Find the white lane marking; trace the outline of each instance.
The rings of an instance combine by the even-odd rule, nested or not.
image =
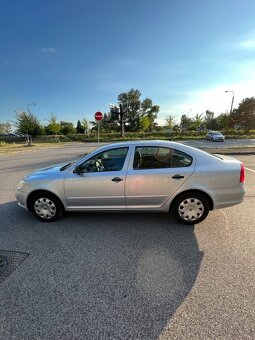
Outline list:
[[[255,173],[255,170],[253,170],[249,168],[245,167],[246,170],[250,171]]]

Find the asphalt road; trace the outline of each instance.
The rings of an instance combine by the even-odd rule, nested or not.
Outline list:
[[[255,139],[227,139],[223,142],[214,142],[206,140],[190,140],[180,141],[183,143],[194,147],[201,148],[206,148],[210,149],[215,148],[221,148],[225,149],[234,147],[255,147]]]
[[[14,195],[17,182],[26,174],[38,168],[66,160],[75,159],[90,150],[83,145],[74,145],[69,147],[43,150],[0,157],[0,249],[30,253],[29,257],[0,285],[0,339],[197,339],[255,339],[255,208],[255,155],[237,156],[246,165],[246,181],[247,193],[243,204],[222,210],[211,212],[205,221],[194,227],[179,225],[166,214],[102,214],[82,213],[68,214],[63,220],[49,224],[43,224],[17,206]]]

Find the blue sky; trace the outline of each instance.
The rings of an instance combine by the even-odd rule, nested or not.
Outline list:
[[[178,118],[183,114],[195,115],[209,109],[219,113],[230,109],[231,95],[224,90],[231,90],[235,92],[235,105],[245,97],[255,95],[255,0],[132,0],[128,1],[114,0],[42,0],[1,0],[0,7],[0,121],[15,120],[15,110],[26,110],[28,104],[35,102],[37,106],[30,106],[31,111],[37,114],[42,123],[46,125],[52,111],[59,120],[76,121],[83,118],[92,119],[96,111],[109,112],[109,103],[116,103],[118,94],[137,87],[142,93],[142,99],[148,97],[160,106],[159,122],[163,123],[166,116],[171,114]]]

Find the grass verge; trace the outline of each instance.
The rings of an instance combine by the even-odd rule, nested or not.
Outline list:
[[[2,155],[19,152],[29,151],[33,151],[41,149],[46,148],[58,147],[61,146],[61,143],[56,143],[49,142],[45,143],[34,143],[30,146],[28,146],[24,143],[1,143],[0,146],[0,155]]]

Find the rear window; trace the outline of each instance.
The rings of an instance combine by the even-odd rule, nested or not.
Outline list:
[[[191,165],[193,161],[193,158],[189,155],[181,151],[174,149],[173,148],[173,153],[172,157],[171,168],[178,167],[187,167]]]
[[[172,168],[183,167],[187,167],[191,165],[193,160],[191,156],[181,151],[174,149],[163,147],[137,147],[135,153],[133,167],[135,170],[152,169]]]

